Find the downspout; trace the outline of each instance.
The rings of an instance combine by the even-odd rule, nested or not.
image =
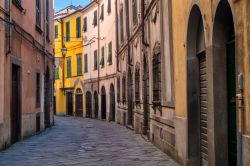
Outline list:
[[[60,19],[61,27],[61,48],[64,48],[65,47],[64,40],[64,23],[63,19]],[[63,65],[62,68],[62,75],[63,89],[64,91],[65,85],[65,76],[64,78],[65,74],[65,54],[64,56],[62,52]],[[65,93],[64,94],[65,96]]]
[[[100,4],[98,0],[96,0],[96,2],[98,5],[98,12],[97,16],[98,22],[98,92],[100,95],[100,63],[99,65],[100,61],[100,21],[99,17],[100,11]]]
[[[144,78],[143,76],[144,82],[144,95],[143,114],[144,118],[143,125],[143,134],[146,135],[148,134],[148,105],[147,107],[148,100],[147,95],[148,97],[147,90],[147,71],[145,71],[144,72]],[[145,1],[143,0],[141,0],[141,18],[142,24],[141,28],[142,34],[142,49],[143,63],[144,71],[146,67],[146,60],[144,56],[145,56],[145,48],[149,47],[149,43],[148,45],[145,41]]]
[[[116,0],[115,5],[116,3],[115,7],[116,13],[116,18],[115,16],[116,20],[116,54],[117,54],[116,58],[117,72],[120,72],[119,65],[119,40],[118,35],[119,37],[118,32],[118,11],[117,4],[117,0]]]
[[[12,27],[12,25],[13,24],[8,24],[8,52],[7,50],[6,55],[10,54],[11,52],[11,41],[12,29],[11,31]],[[11,0],[9,0],[9,2],[8,7],[9,5],[8,10],[8,17],[9,17],[8,21],[11,23],[12,23],[12,22],[11,18],[12,19],[11,15],[12,17],[11,8]]]

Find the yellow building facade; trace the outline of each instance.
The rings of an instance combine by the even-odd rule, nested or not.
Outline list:
[[[70,11],[67,8],[57,13],[56,13],[54,21],[55,35],[55,41],[54,45],[55,51],[55,81],[54,85],[55,89],[54,93],[56,109],[56,114],[58,115],[83,116],[83,79],[84,81],[83,72],[83,53],[82,38],[82,18],[81,9],[72,7],[75,11],[68,12]]]

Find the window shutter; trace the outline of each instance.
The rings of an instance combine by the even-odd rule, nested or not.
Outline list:
[[[87,17],[85,17],[84,20],[84,32],[87,32]]]
[[[107,12],[110,13],[111,13],[111,0],[108,0],[108,8]]]
[[[76,37],[79,38],[81,37],[81,19],[79,16],[76,20]]]
[[[70,40],[70,22],[67,22],[66,25],[66,42],[69,42]]]

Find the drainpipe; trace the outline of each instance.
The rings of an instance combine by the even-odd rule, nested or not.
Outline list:
[[[65,47],[64,40],[64,23],[63,19],[60,19],[61,27],[61,48],[64,48]],[[65,56],[62,52],[63,63],[62,70],[62,75],[63,89],[64,91],[65,85],[65,76],[64,78],[65,72]],[[64,94],[65,96],[65,93]]]
[[[100,94],[100,89],[99,91],[100,87],[100,64],[99,66],[100,60],[100,21],[99,17],[100,11],[100,5],[99,0],[95,0],[95,3],[98,4],[98,9],[97,16],[98,24],[97,22],[98,26],[98,59],[97,57],[98,61],[98,94]]]
[[[116,13],[116,18],[115,16],[116,20],[116,49],[117,57],[116,58],[117,72],[120,72],[119,65],[119,54],[118,56],[119,52],[119,40],[118,35],[119,37],[118,32],[118,11],[117,4],[117,0],[116,0],[115,5],[116,3],[115,7]]]
[[[10,24],[8,24],[8,51],[6,52],[6,56],[7,55],[11,53],[11,41],[12,29],[12,25]],[[12,4],[11,0],[9,0],[8,9],[8,14],[9,20],[7,20],[11,23],[12,23],[12,19],[11,21],[12,18],[11,15],[12,17],[11,8],[11,2]]]
[[[141,29],[142,35],[142,49],[143,59],[143,63],[144,71],[146,67],[146,60],[144,56],[145,56],[145,48],[149,47],[149,44],[145,42],[145,0],[141,0],[141,17],[142,25]],[[147,74],[146,76],[147,71],[145,71],[144,72],[144,102],[143,106],[144,111],[143,114],[144,118],[143,125],[143,134],[146,135],[147,135],[148,129],[148,109],[147,105],[148,101],[147,96]]]

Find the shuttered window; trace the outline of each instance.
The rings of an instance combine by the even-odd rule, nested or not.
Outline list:
[[[108,45],[109,50],[108,55],[108,64],[111,65],[112,65],[112,43],[111,41]]]
[[[55,31],[54,29],[55,33],[55,39],[58,39],[58,25],[55,25]]]
[[[39,107],[40,105],[40,73],[37,73],[36,76],[36,106]]]
[[[88,55],[86,53],[84,56],[84,72],[87,73],[88,73]]]
[[[67,77],[71,77],[71,57],[68,57],[67,60]]]
[[[81,37],[81,18],[79,17],[77,18],[76,19],[76,37],[79,38]]]
[[[93,23],[94,27],[97,26],[97,11],[94,11],[94,16]]]
[[[82,75],[82,56],[83,55],[79,54],[77,56],[77,75],[80,76]]]
[[[111,13],[111,0],[108,0],[108,5],[107,12],[110,13]]]
[[[69,42],[70,40],[70,22],[66,22],[66,42]]]
[[[46,37],[49,41],[50,35],[50,19],[49,21],[50,15],[50,9],[49,11],[50,7],[49,4],[50,6],[49,1],[51,0],[46,0]]]
[[[152,68],[153,78],[153,100],[154,104],[160,104],[161,98],[161,69],[160,52],[160,48],[158,47],[156,48],[155,49],[153,57],[153,61],[152,64],[153,64]]]
[[[41,0],[36,0],[36,24],[40,29],[41,27]]]
[[[95,50],[94,53],[94,70],[97,70],[98,66],[98,56],[97,58],[98,54],[97,56],[97,50]]]
[[[105,56],[104,47],[102,47],[101,50],[101,57],[100,66],[103,68],[105,66],[105,62],[104,57]]]
[[[100,20],[102,20],[103,22],[104,18],[104,4],[102,4],[101,7],[101,11]]]
[[[122,44],[124,41],[124,26],[123,13],[123,6],[121,7],[120,16],[120,38]]]
[[[84,20],[84,32],[87,32],[87,17],[85,17]]]
[[[55,58],[55,80],[58,80],[59,78],[59,58]]]

